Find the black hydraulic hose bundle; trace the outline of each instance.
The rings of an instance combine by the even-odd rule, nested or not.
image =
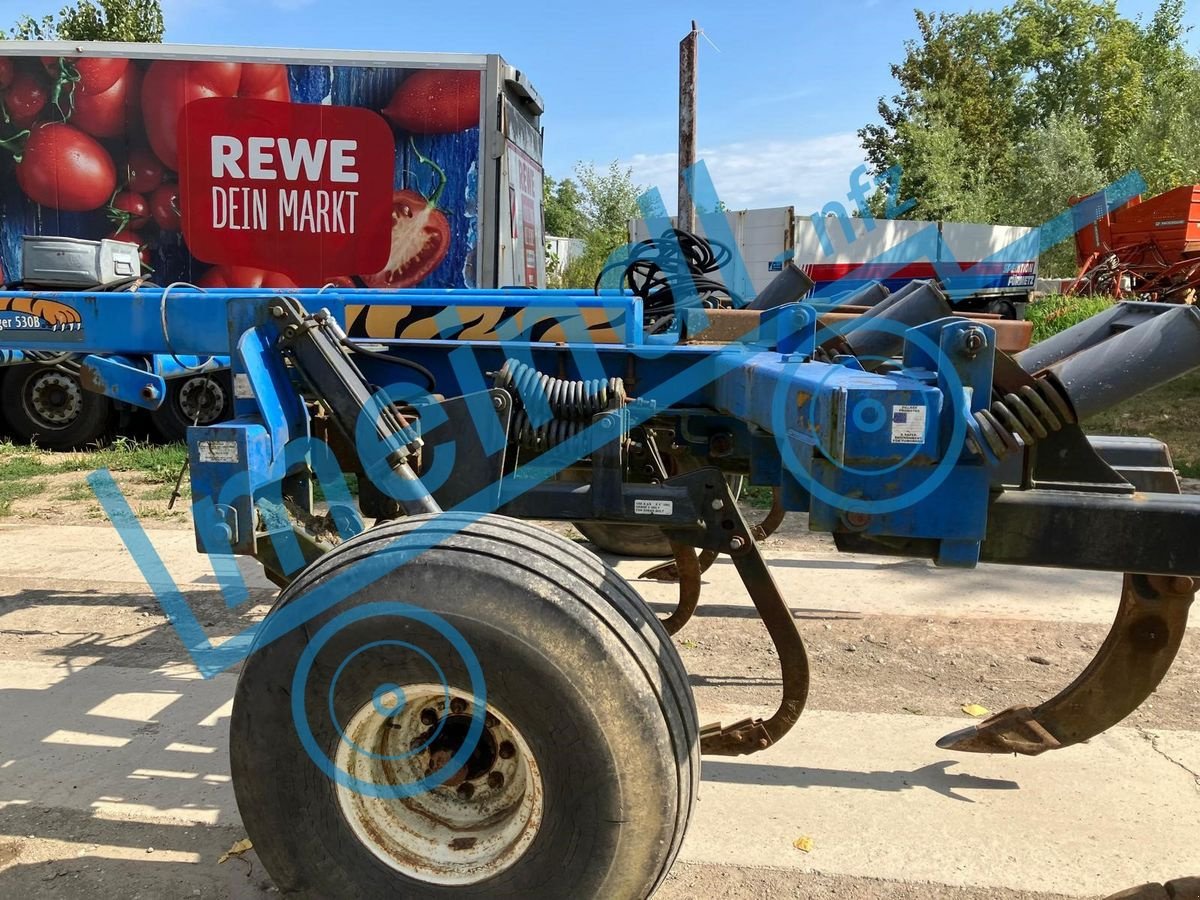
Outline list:
[[[607,273],[620,270],[622,284],[643,300],[644,322],[647,333],[658,333],[670,327],[679,308],[709,308],[741,306],[744,300],[714,275],[731,262],[734,252],[726,245],[674,227],[658,236],[635,244],[624,259],[608,264],[597,277],[594,288],[598,294]]]

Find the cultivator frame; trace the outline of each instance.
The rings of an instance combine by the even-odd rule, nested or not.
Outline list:
[[[1182,308],[1101,331],[1083,328],[1015,358],[999,352],[987,322],[942,315],[944,300],[930,284],[873,320],[822,325],[818,309],[801,302],[742,312],[736,341],[713,342],[705,310],[688,310],[668,335],[644,334],[639,298],[615,292],[593,296],[562,292],[210,291],[144,289],[123,295],[38,293],[60,320],[29,335],[6,331],[8,347],[82,353],[231,354],[238,418],[188,432],[197,545],[208,554],[255,556],[281,586],[335,558],[368,526],[415,517],[502,515],[658,527],[668,539],[675,559],[652,574],[680,582],[680,604],[662,625],[672,634],[684,627],[701,600],[701,573],[720,553],[730,556],[778,652],[783,690],[774,715],[701,729],[697,746],[705,754],[738,755],[767,750],[799,720],[808,692],[808,660],[794,619],[757,546],[788,511],[807,512],[812,529],[831,532],[842,550],[927,557],[944,566],[972,567],[981,561],[1127,572],[1113,630],[1090,667],[1058,696],[1032,710],[1018,706],[939,744],[958,751],[1036,754],[1087,740],[1128,715],[1159,684],[1176,654],[1200,574],[1200,498],[1180,496],[1173,474],[1162,477],[1164,448],[1154,441],[1118,448],[1089,440],[1079,428],[1080,416],[1149,386],[1146,375],[1126,383],[1127,360],[1152,352],[1167,329],[1177,336],[1167,359],[1155,358],[1151,382],[1166,380],[1200,365],[1200,311]],[[347,336],[354,322],[383,321],[397,310],[422,310],[448,340]],[[757,527],[744,521],[725,474],[774,487],[775,506]],[[142,372],[107,366],[108,388],[145,405],[156,402]],[[254,645],[263,648],[297,625],[283,611],[269,616]],[[477,309],[502,311],[494,335],[475,341],[468,331]],[[663,460],[669,454],[690,456],[699,467],[673,475]],[[1139,491],[1135,470],[1152,470],[1158,492]],[[359,475],[359,498],[337,487],[348,471]],[[327,507],[313,504],[313,481],[325,488]],[[220,668],[237,660],[227,648],[214,652]]]

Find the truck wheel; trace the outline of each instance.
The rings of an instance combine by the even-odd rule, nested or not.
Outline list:
[[[633,558],[665,558],[673,556],[670,544],[659,528],[648,526],[579,521],[573,523],[583,536],[600,550],[617,556]],[[727,479],[734,497],[739,497],[744,483],[744,475],[729,475]]]
[[[443,514],[408,518],[369,530],[319,559],[285,590],[266,621],[238,681],[231,722],[231,760],[237,801],[249,838],[281,891],[307,897],[421,898],[560,897],[641,900],[657,889],[678,851],[691,811],[700,773],[696,711],[684,668],[666,632],[633,589],[601,560],[575,544],[534,525],[502,517]]]
[[[187,429],[193,425],[210,425],[228,418],[232,411],[232,382],[228,371],[186,376],[169,380],[167,395],[159,409],[151,412],[152,423],[163,439],[170,442],[180,442],[186,439]]]
[[[0,385],[0,407],[14,438],[51,450],[67,450],[81,448],[99,441],[107,432],[112,422],[113,407],[108,397],[85,390],[76,375],[65,373],[49,366],[22,365],[10,368]]]

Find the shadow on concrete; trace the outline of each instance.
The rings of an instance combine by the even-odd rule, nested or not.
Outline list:
[[[150,591],[38,588],[12,593],[0,599],[0,636],[20,639],[22,655],[63,659],[89,657],[99,664],[146,668],[190,661],[189,657],[174,628],[162,618],[163,611]],[[260,620],[278,592],[251,589],[248,602],[230,610],[220,590],[184,590],[182,594],[212,640],[232,636]]]
[[[737,605],[714,603],[707,603],[702,593],[700,603],[695,613],[695,617],[758,619],[759,614],[753,605]],[[860,620],[864,618],[862,614],[850,611],[796,607],[792,607],[793,617],[799,620],[825,621],[846,620]],[[676,604],[658,601],[647,601],[647,605],[656,613],[664,616],[669,615],[674,611]]]
[[[871,571],[882,572],[900,570],[915,572],[924,572],[934,567],[926,560],[905,559],[891,562],[865,562],[846,559],[820,560],[808,558],[804,559],[788,559],[773,555],[767,559],[770,567],[824,570]]]
[[[957,790],[1018,790],[1020,785],[1013,781],[985,778],[963,773],[950,773],[949,767],[959,765],[958,761],[949,760],[931,764],[912,771],[903,770],[862,772],[845,770],[764,765],[751,763],[736,763],[704,760],[701,779],[708,782],[797,787],[827,787],[892,792],[927,789],[947,798],[967,802],[974,802],[971,798],[957,794]]]
[[[270,884],[260,869],[247,875],[247,861],[235,858],[217,867],[218,856],[244,835],[234,802],[226,748],[235,677],[227,672],[207,681],[198,676],[174,629],[163,620],[153,598],[144,593],[40,588],[9,595],[0,605],[0,627],[6,649],[0,663],[0,897],[144,897],[261,898]],[[189,601],[213,634],[238,632],[254,614],[249,607],[229,611],[218,591],[189,592]]]
[[[84,811],[30,806],[10,806],[0,811],[0,867],[22,857],[56,856],[48,859],[21,863],[0,869],[0,897],[90,900],[97,897],[198,898],[205,900],[251,900],[278,895],[253,851],[219,864],[220,856],[244,835],[238,825],[200,827],[167,823],[152,823],[95,817]]]
[[[735,676],[726,676],[712,677],[703,675],[689,674],[689,682],[693,687],[728,688],[779,688],[781,684],[781,677]]]

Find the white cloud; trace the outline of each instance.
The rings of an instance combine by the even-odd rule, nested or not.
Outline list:
[[[697,156],[706,163],[719,198],[731,209],[795,206],[797,214],[804,215],[819,211],[831,200],[845,203],[851,174],[865,159],[855,133],[839,133],[813,138],[730,143],[701,149]],[[676,210],[677,152],[653,154],[637,154],[621,163],[632,168],[634,182],[647,187],[658,187],[670,213]]]

